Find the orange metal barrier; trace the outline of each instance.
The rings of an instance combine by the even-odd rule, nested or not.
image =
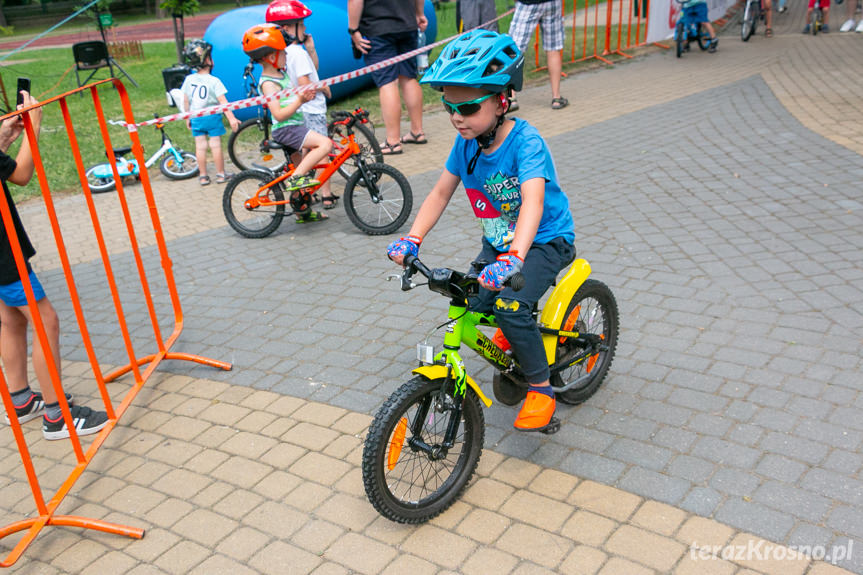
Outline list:
[[[595,59],[609,65],[614,65],[608,57],[614,55],[626,58],[633,57],[624,51],[646,45],[647,25],[650,0],[572,0],[570,14],[571,23],[568,36],[570,63],[581,62]],[[536,69],[545,69],[540,64],[541,45],[540,38],[540,28],[537,27],[534,43]],[[567,0],[561,0],[565,20],[567,16]],[[568,49],[565,42],[564,53]],[[583,1],[583,7],[578,7]]]
[[[231,369],[231,363],[169,351],[183,329],[183,315],[167,250],[145,163],[142,146],[136,129],[129,132],[134,155],[142,169],[140,177],[173,310],[174,329],[166,341],[162,335],[121,178],[117,172],[116,163],[98,88],[107,84],[116,88],[126,123],[135,124],[125,87],[118,79],[107,79],[66,93],[24,110],[3,116],[0,120],[23,113],[26,134],[33,152],[35,171],[40,185],[84,347],[109,419],[108,423],[95,437],[85,453],[76,432],[54,361],[47,361],[53,388],[59,400],[77,464],[52,498],[46,503],[24,435],[16,414],[4,375],[0,370],[0,392],[32,493],[38,515],[0,528],[0,538],[20,531],[29,530],[0,564],[4,568],[15,563],[45,525],[59,525],[80,527],[141,538],[145,532],[140,529],[77,516],[55,515],[56,510],[152,373],[163,359],[188,360],[227,370]],[[93,228],[129,362],[125,367],[103,376],[89,333],[56,212],[33,126],[27,110],[59,103],[81,187],[91,216]],[[85,170],[67,103],[67,97],[84,92],[91,94],[103,142],[114,171],[117,197],[120,203],[151,324],[157,352],[141,357],[136,356],[102,230],[85,174]],[[0,214],[7,232],[32,316],[35,332],[34,345],[40,345],[47,358],[51,357],[48,337],[33,294],[20,244],[12,220],[10,209],[4,195],[0,193]],[[134,373],[134,384],[115,409],[105,384],[130,371]]]

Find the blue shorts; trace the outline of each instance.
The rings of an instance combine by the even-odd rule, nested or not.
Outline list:
[[[0,286],[0,298],[8,307],[20,307],[28,305],[22,281],[20,280],[14,283]],[[37,302],[47,297],[41,284],[33,271],[31,271],[28,276]]]
[[[374,64],[405,53],[417,48],[418,37],[416,31],[386,34],[369,38],[371,46],[365,57],[366,65]],[[408,58],[408,59],[370,73],[377,88],[390,83],[400,76],[410,78],[416,78],[418,73],[417,68],[416,58]]]
[[[201,136],[218,137],[227,133],[223,123],[221,114],[215,114],[196,118],[191,118],[191,125],[192,135],[196,137]]]
[[[697,23],[702,23],[709,22],[707,4],[704,2],[700,2],[692,6],[684,9],[684,14],[686,18]]]

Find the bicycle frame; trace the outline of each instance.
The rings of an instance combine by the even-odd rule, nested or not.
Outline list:
[[[346,147],[333,159],[329,162],[316,165],[314,169],[324,171],[317,176],[320,182],[314,189],[318,188],[332,176],[344,162],[356,154],[360,158],[361,150],[354,138],[353,134],[349,134]],[[289,204],[290,198],[276,201],[269,199],[268,194],[269,189],[287,179],[293,174],[294,166],[289,164],[281,174],[257,190],[254,196],[245,202],[245,208],[250,209],[261,207]],[[359,166],[359,170],[365,170],[362,161]]]
[[[162,145],[150,158],[145,161],[145,168],[149,168],[153,165],[166,153],[170,152],[178,162],[182,163],[183,159],[165,132],[162,124],[157,124],[156,127],[161,133],[162,137]],[[133,158],[128,159],[123,156],[116,156],[116,162],[118,174],[122,177],[139,175],[140,170],[137,159]],[[95,173],[96,177],[113,178],[113,172],[109,162],[104,162]]]

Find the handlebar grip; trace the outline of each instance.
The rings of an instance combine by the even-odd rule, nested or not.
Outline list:
[[[515,273],[504,283],[509,285],[509,287],[515,291],[519,291],[523,288],[525,284],[525,280],[523,275],[520,271]]]

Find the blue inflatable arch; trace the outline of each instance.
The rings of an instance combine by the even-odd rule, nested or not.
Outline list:
[[[241,43],[244,32],[252,26],[265,22],[266,4],[235,9],[218,16],[205,31],[204,39],[213,45],[214,75],[221,79],[228,91],[226,97],[230,102],[247,98],[248,87],[244,85],[242,77],[243,70],[249,60],[243,51]],[[316,0],[304,2],[314,12],[306,21],[307,30],[313,35],[320,62],[318,73],[321,80],[361,68],[365,65],[363,60],[354,59],[347,30],[348,26],[347,0]],[[343,98],[372,85],[370,76],[366,75],[331,87],[334,99]],[[437,25],[434,9],[430,0],[425,0],[425,11],[429,24],[426,33],[427,44],[433,42],[437,34]],[[248,108],[234,112],[241,121],[257,114],[255,108]],[[261,67],[256,65],[255,76],[259,76]]]

